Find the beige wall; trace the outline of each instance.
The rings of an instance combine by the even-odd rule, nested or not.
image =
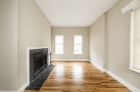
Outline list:
[[[53,56],[52,54],[52,59],[89,59],[88,53],[89,55],[88,48],[88,28],[84,28],[83,26],[83,28],[79,27],[80,28],[70,27],[63,27],[57,28],[59,27],[53,27],[52,30],[52,52]],[[74,55],[74,35],[83,35],[83,54],[81,55],[82,54],[78,55]],[[55,35],[63,35],[64,37],[64,54],[60,55],[61,54],[55,54]]]
[[[51,47],[51,24],[50,22],[37,5],[34,0],[18,0],[18,88],[25,84],[27,80],[26,79],[26,47],[38,47],[47,46]]]
[[[17,12],[17,0],[0,0],[0,16],[1,14],[0,21],[0,43],[1,41],[0,48],[0,90],[17,90],[26,83],[26,47],[47,46],[51,46],[51,24],[49,20],[45,16],[33,0],[18,0],[18,13]],[[129,46],[130,40],[129,42],[130,32],[130,11],[122,15],[120,11],[122,8],[132,0],[120,0],[114,7],[107,12],[107,22],[106,45],[106,69],[110,71],[127,82],[131,84],[140,89],[140,81],[139,83],[140,74],[128,70],[129,64]],[[102,32],[104,24],[103,25],[104,20],[104,13],[90,28],[90,32],[88,33],[88,28],[52,28],[52,47],[53,59],[89,59],[88,53],[89,53],[88,47],[90,47],[90,58],[97,64],[102,67],[103,63],[103,47],[100,47],[100,45],[104,45],[103,38],[103,32]],[[74,35],[83,35],[84,42],[83,55],[74,55],[73,52],[73,46],[74,48],[73,39]],[[64,35],[64,51],[65,55],[54,55],[54,35]],[[97,58],[95,51],[99,53]],[[88,44],[88,34],[89,36],[90,41]],[[17,18],[19,23],[17,25]],[[94,45],[95,42],[98,45]],[[93,56],[96,56],[94,59]],[[102,43],[98,42],[101,41]],[[98,60],[98,62],[95,61]],[[18,27],[18,32],[17,30]],[[18,18],[17,15],[18,14]]]
[[[139,89],[140,89],[140,82],[138,82],[140,77],[140,74],[137,73],[129,70],[129,51],[130,45],[129,47],[130,41],[130,11],[124,14],[121,14],[120,10],[124,7],[130,2],[133,0],[120,0],[119,2],[106,13],[106,15],[104,14],[95,22],[90,26],[89,31],[89,46],[90,60],[96,64],[101,67],[103,67],[103,63],[105,59],[105,69],[106,69],[124,80]],[[106,33],[104,33],[105,31],[103,30],[106,30]],[[104,53],[105,50],[105,55]]]
[[[89,55],[90,61],[96,64],[102,68],[105,66],[103,65],[105,60],[105,53],[104,55],[105,51],[105,47],[104,49],[105,45],[105,30],[106,32],[105,28],[106,24],[105,25],[106,18],[106,14],[104,14],[101,16],[90,26],[89,31]]]
[[[0,90],[16,90],[17,84],[17,0],[0,0]]]
[[[110,71],[127,82],[136,87],[140,89],[140,81],[139,83],[140,78],[140,74],[136,73],[132,71],[128,70],[129,64],[129,55],[130,33],[130,11],[126,12],[125,14],[121,14],[120,10],[128,4],[128,3],[133,0],[120,0],[114,7],[107,12],[107,35],[106,42],[107,40],[106,47],[107,47],[106,52],[106,69]]]

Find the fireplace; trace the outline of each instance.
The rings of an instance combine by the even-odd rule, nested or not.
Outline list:
[[[49,65],[48,58],[48,48],[43,48],[41,49],[36,49],[30,50],[30,83],[32,83],[37,76]]]

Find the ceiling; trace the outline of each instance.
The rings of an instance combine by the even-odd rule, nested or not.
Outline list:
[[[103,13],[107,11],[119,1],[120,0],[34,0],[50,21],[52,26],[53,27],[88,27],[100,17]]]

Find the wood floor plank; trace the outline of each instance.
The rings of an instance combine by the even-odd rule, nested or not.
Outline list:
[[[45,82],[39,91],[24,91],[27,92],[131,92],[130,90],[113,78],[106,73],[102,72],[99,70],[93,65],[89,62],[77,61],[74,62],[70,61],[62,61],[64,62],[58,61],[53,61],[52,64],[56,65],[56,66],[49,76],[47,80]]]
[[[106,73],[104,73],[99,70],[89,62],[70,62],[67,61],[63,62],[54,61],[52,64],[56,65],[55,69],[53,71],[49,77],[45,82],[43,86],[41,87],[40,92],[131,92],[130,90],[113,78]]]

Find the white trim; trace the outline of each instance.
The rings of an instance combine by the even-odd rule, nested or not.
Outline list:
[[[81,54],[79,55],[83,54],[83,35],[74,35],[74,55]],[[82,43],[80,44],[75,44],[75,37],[77,36],[81,36],[82,40]],[[75,45],[81,45],[81,51],[82,49],[81,53],[76,53],[75,50]]]
[[[56,61],[89,61],[89,59],[51,59],[52,62],[53,60]]]
[[[140,70],[133,68],[128,68],[128,69],[137,73],[140,73]]]
[[[55,35],[55,54],[64,54],[64,35]],[[56,45],[63,45],[63,52],[61,53],[57,53],[56,50]],[[58,36],[62,36],[63,40],[63,44],[57,44],[56,41],[56,37]]]
[[[130,20],[130,54],[129,58],[130,56],[129,61],[129,68],[133,67],[132,66],[133,54],[133,11],[131,11]]]
[[[23,86],[16,91],[8,91],[0,90],[0,92],[23,92],[27,86],[27,84],[26,82]]]
[[[122,14],[123,14],[128,11],[132,9],[140,4],[140,0],[134,0],[131,2],[123,8],[121,10]]]
[[[26,82],[22,87],[17,90],[17,92],[23,92],[28,85],[27,84]]]
[[[49,46],[45,46],[47,47],[27,47],[26,50],[26,69],[27,77],[26,75],[27,79],[27,87],[30,83],[30,70],[29,72],[30,62],[29,64],[30,58],[29,59],[30,54],[30,50],[35,49],[48,48],[48,56],[49,54]],[[49,60],[50,62],[50,57]]]
[[[103,72],[104,72],[104,69],[98,65],[91,61],[90,61],[93,65]]]
[[[116,75],[111,72],[107,70],[104,71],[114,78],[125,86],[133,92],[140,92],[140,90],[135,87],[122,79]]]
[[[133,39],[134,37],[133,37],[134,35],[133,34],[134,33],[134,30],[133,30],[134,29],[134,24],[133,21],[134,21],[134,17],[133,17],[134,16],[134,13],[133,12],[135,9],[138,8],[137,6],[136,8],[133,8],[133,10],[131,11],[131,15],[130,15],[130,55],[129,56],[130,58],[129,58],[129,70],[134,71],[134,72],[140,73],[140,70],[138,69],[133,68]],[[139,7],[140,7],[140,6]]]

